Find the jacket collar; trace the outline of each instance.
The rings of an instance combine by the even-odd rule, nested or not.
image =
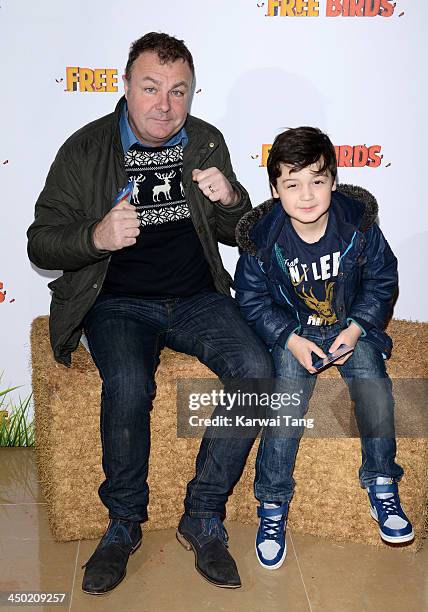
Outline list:
[[[286,214],[278,199],[269,199],[244,215],[237,224],[236,233],[237,242],[240,248],[252,255],[262,256],[265,251],[269,251],[273,246],[279,235],[286,219]],[[342,184],[337,186],[337,191],[332,192],[332,202],[341,230],[341,236],[346,239],[350,238],[355,230],[365,232],[376,220],[378,212],[378,203],[372,194],[361,187],[346,184]]]
[[[221,143],[221,134],[212,126],[204,121],[189,114],[184,125],[189,141],[183,152],[183,180],[188,183],[191,179],[191,174],[193,169],[201,167],[218,147]]]
[[[123,157],[124,153],[121,140],[120,121],[122,114],[123,109],[126,103],[126,99],[123,95],[119,100],[115,108],[113,115],[114,134],[113,137],[113,147],[116,153],[117,153]]]

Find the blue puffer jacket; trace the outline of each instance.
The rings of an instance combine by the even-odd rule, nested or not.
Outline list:
[[[332,306],[343,329],[354,319],[363,329],[362,337],[374,343],[388,359],[391,353],[392,342],[384,329],[391,315],[398,286],[397,260],[376,222],[378,207],[375,199],[367,190],[349,185],[339,185],[336,192],[332,192],[332,203],[338,222],[341,257]],[[271,349],[277,344],[285,346],[290,334],[294,332],[299,334],[302,328],[299,317],[299,301],[293,289],[288,269],[282,262],[282,244],[278,241],[286,216],[279,200],[270,199],[243,216],[236,228],[236,237],[242,253],[238,263],[235,278],[236,297],[243,315],[249,324]]]

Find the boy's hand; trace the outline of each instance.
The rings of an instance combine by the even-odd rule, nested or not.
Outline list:
[[[313,352],[321,358],[325,358],[326,356],[324,352],[313,342],[297,335],[293,333],[289,338],[287,347],[300,364],[311,374],[317,373],[315,369],[312,365],[312,357],[311,353]]]
[[[361,334],[361,330],[355,323],[351,322],[347,329],[342,331],[335,339],[332,345],[330,346],[329,351],[331,353],[338,349],[341,344],[346,344],[354,348]],[[353,353],[351,352],[346,355],[342,358],[335,362],[334,361],[334,365],[342,365],[351,357]]]

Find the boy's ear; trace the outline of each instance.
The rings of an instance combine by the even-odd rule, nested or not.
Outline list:
[[[337,184],[336,179],[335,179],[332,185],[332,191],[335,191],[337,187]]]
[[[277,199],[281,198],[280,197],[275,187],[271,182],[270,184],[271,190],[273,197],[273,198]]]

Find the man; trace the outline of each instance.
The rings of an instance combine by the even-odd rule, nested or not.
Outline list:
[[[154,375],[163,346],[196,356],[222,379],[270,378],[272,371],[271,359],[261,341],[247,327],[229,293],[231,279],[221,263],[217,241],[235,246],[234,228],[241,215],[251,208],[248,194],[235,178],[224,139],[218,129],[188,114],[194,83],[193,58],[183,42],[164,34],[149,33],[132,44],[124,77],[125,95],[112,113],[80,129],[61,146],[36,205],[35,220],[28,231],[28,257],[40,268],[64,270],[63,276],[49,284],[53,292],[50,319],[51,342],[56,360],[68,366],[84,327],[92,356],[102,376],[101,433],[105,479],[98,492],[109,511],[110,525],[86,566],[82,587],[86,593],[99,594],[113,589],[125,576],[128,557],[141,545],[141,523],[147,520],[148,489],[147,480],[150,439],[150,412],[155,393]],[[228,493],[240,475],[253,440],[204,437],[197,459],[195,478],[188,485],[185,508],[177,536],[187,548],[194,548],[197,570],[214,585],[232,588],[240,586],[238,570],[227,548],[227,535],[222,524]],[[111,208],[117,191],[132,181],[132,204],[125,202]]]

